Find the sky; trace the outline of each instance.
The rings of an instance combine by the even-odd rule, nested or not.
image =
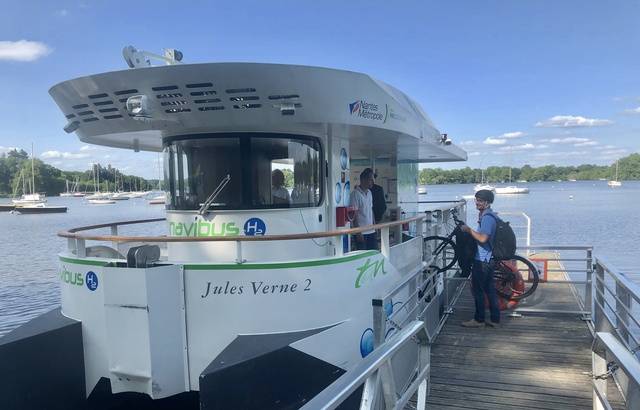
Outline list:
[[[18,1],[1,0],[0,32],[0,153],[16,147],[30,151],[33,142],[37,157],[63,170],[86,170],[95,162],[109,164],[133,174],[154,178],[158,175],[157,154],[112,149],[81,143],[75,135],[63,132],[66,121],[47,91],[58,82],[85,75],[127,68],[120,51],[127,45],[160,54],[165,47],[182,50],[185,63],[238,61],[314,65],[364,72],[401,89],[421,105],[439,129],[468,152],[468,162],[433,164],[444,168],[539,165],[608,164],[640,149],[640,1],[551,0],[343,1],[151,1]]]

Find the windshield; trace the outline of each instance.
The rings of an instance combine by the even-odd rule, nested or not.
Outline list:
[[[213,134],[174,138],[165,142],[165,176],[170,198],[168,208],[179,210],[198,210],[224,178],[229,174],[230,180],[208,209],[250,209],[312,207],[319,206],[322,200],[321,146],[317,138],[279,134]]]

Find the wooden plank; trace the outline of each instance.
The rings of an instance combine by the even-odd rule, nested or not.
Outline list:
[[[498,389],[483,389],[466,386],[458,386],[446,384],[434,383],[432,386],[432,394],[436,393],[440,396],[450,393],[455,395],[462,394],[478,395],[478,400],[489,400],[492,398],[503,398],[509,400],[515,400],[520,399],[532,402],[538,402],[549,403],[554,406],[553,409],[563,408],[567,405],[586,406],[591,406],[591,398],[583,398],[585,399],[547,394],[537,394],[526,391],[517,391],[517,392]]]
[[[586,398],[589,399],[592,397],[590,386],[586,386],[581,390],[576,390],[557,388],[549,388],[524,384],[525,388],[521,385],[490,382],[478,380],[468,380],[448,378],[438,377],[432,374],[431,379],[434,383],[440,383],[461,386],[467,386],[490,390],[497,389],[516,392],[524,390],[531,393],[556,395],[566,397]]]
[[[542,367],[534,365],[530,363],[526,366],[519,366],[515,368],[500,365],[498,366],[488,366],[480,363],[474,364],[442,363],[432,364],[432,371],[436,372],[436,369],[447,369],[458,370],[463,369],[466,371],[476,371],[490,373],[510,374],[512,377],[523,376],[526,371],[531,377],[532,371],[542,371],[547,374],[544,377],[549,380],[572,380],[581,383],[589,383],[591,379],[589,375],[584,373],[568,371],[560,365],[555,365],[554,367],[546,366]]]
[[[587,408],[591,405],[591,401],[586,399],[579,400],[574,398],[561,400],[549,400],[549,396],[545,395],[529,395],[529,397],[524,397],[523,392],[507,392],[510,394],[497,394],[491,395],[485,394],[479,389],[469,392],[450,390],[432,388],[431,396],[449,400],[454,403],[458,400],[462,400],[470,402],[509,405],[513,408],[530,407],[534,407],[539,409],[556,410],[560,408],[567,410],[575,410]],[[506,393],[502,391],[495,391],[499,393]]]
[[[569,377],[566,375],[563,377],[554,377],[547,373],[543,368],[538,370],[532,369],[524,371],[515,371],[506,369],[500,372],[488,372],[484,369],[461,368],[455,369],[450,369],[432,365],[432,374],[436,374],[441,378],[463,380],[481,380],[487,382],[502,384],[508,384],[516,386],[533,386],[553,388],[560,388],[566,390],[583,390],[585,385],[589,385],[590,379],[586,376]]]

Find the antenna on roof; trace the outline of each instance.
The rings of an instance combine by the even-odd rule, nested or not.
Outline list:
[[[132,46],[126,46],[123,50],[123,57],[130,68],[135,68],[148,67],[152,66],[151,60],[155,60],[160,61],[167,65],[173,65],[180,64],[183,58],[183,54],[181,51],[174,49],[163,49],[164,55],[160,55],[145,51],[139,50]]]

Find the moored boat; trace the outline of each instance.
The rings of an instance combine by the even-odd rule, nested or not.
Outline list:
[[[38,214],[61,213],[66,213],[68,209],[66,206],[52,206],[41,203],[39,204],[32,204],[16,206],[13,212],[24,214]]]
[[[33,343],[33,334],[48,347],[47,370],[64,386],[81,386],[71,394],[45,382],[34,400],[45,397],[50,408],[58,400],[77,403],[96,395],[105,401],[122,392],[142,393],[155,400],[196,392],[201,408],[298,408],[364,359],[375,347],[371,301],[415,277],[417,289],[430,288],[435,302],[437,285],[424,283],[423,233],[426,215],[388,223],[381,229],[382,249],[351,250],[349,232],[369,234],[367,226],[349,229],[349,197],[364,169],[386,160],[389,165],[378,176],[389,181],[389,206],[398,215],[418,214],[417,170],[419,162],[464,161],[467,153],[444,139],[416,102],[390,85],[356,72],[290,65],[241,63],[180,64],[169,54],[164,67],[139,66],[148,55],[126,47],[124,55],[132,69],[83,77],[57,84],[49,92],[70,122],[65,129],[74,131],[86,143],[164,153],[166,219],[145,222],[165,224],[165,237],[118,237],[118,224],[97,225],[111,228],[111,236],[85,235],[89,227],[62,232],[69,246],[60,256],[61,309],[40,318],[38,330],[13,343]],[[118,113],[77,118],[88,104],[116,107]],[[396,302],[384,307],[389,315],[410,297],[408,289],[393,295]],[[19,357],[22,370],[42,365],[38,357]],[[464,211],[464,201],[445,205],[439,212]],[[69,352],[64,357],[49,352]],[[402,310],[394,318],[407,317]],[[384,338],[399,330],[391,328]]]
[[[104,198],[88,199],[88,203],[96,205],[102,205],[111,204],[115,204],[116,202],[115,200],[111,199],[108,197],[102,197]]]
[[[506,187],[495,187],[495,193],[498,194],[525,194],[529,193],[529,188],[524,187],[512,186],[508,186]]]

